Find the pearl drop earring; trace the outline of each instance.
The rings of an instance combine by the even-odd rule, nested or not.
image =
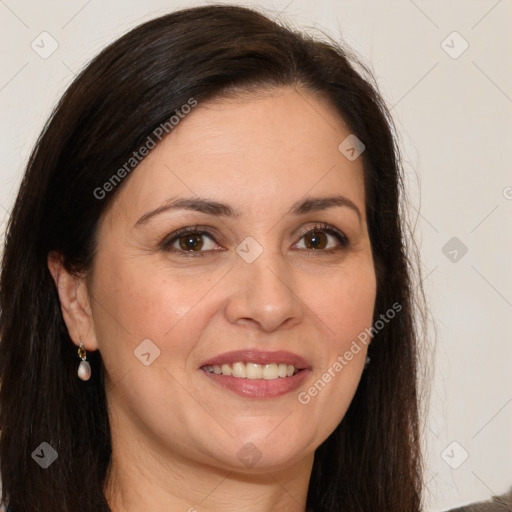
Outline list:
[[[78,367],[77,375],[82,381],[86,381],[90,379],[91,375],[91,368],[89,362],[86,361],[86,351],[81,341],[78,351],[78,355],[82,360]]]

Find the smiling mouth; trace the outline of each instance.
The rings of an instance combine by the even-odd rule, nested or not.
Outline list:
[[[252,363],[236,362],[232,364],[212,365],[206,365],[200,368],[208,373],[213,373],[217,375],[223,375],[243,379],[253,379],[275,380],[294,376],[302,370],[293,365],[282,363],[276,363],[262,364]]]

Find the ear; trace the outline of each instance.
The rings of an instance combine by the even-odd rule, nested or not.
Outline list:
[[[95,332],[91,306],[85,278],[73,275],[66,269],[63,263],[62,255],[52,250],[48,257],[47,264],[56,286],[59,296],[62,314],[70,336],[77,347],[82,341],[87,351],[97,350],[98,346]]]

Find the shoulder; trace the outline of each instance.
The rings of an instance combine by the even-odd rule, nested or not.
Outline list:
[[[509,491],[502,495],[498,496],[494,496],[491,501],[481,502],[471,504],[461,507],[454,509],[449,510],[448,512],[512,512],[512,487]]]

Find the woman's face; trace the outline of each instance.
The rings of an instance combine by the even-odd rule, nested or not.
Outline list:
[[[311,455],[342,420],[358,386],[365,359],[365,346],[339,370],[333,370],[360,333],[371,326],[377,283],[366,222],[362,158],[349,159],[337,148],[351,133],[341,118],[324,102],[301,89],[280,88],[266,94],[236,99],[221,99],[198,104],[144,160],[130,176],[100,222],[94,266],[87,282],[92,307],[90,330],[82,336],[87,349],[99,349],[105,364],[107,393],[114,437],[144,448],[145,453],[241,471],[264,471],[286,467]],[[215,373],[214,363],[238,375],[265,376],[254,379]],[[295,376],[282,377],[288,369],[287,364],[301,370]]]

